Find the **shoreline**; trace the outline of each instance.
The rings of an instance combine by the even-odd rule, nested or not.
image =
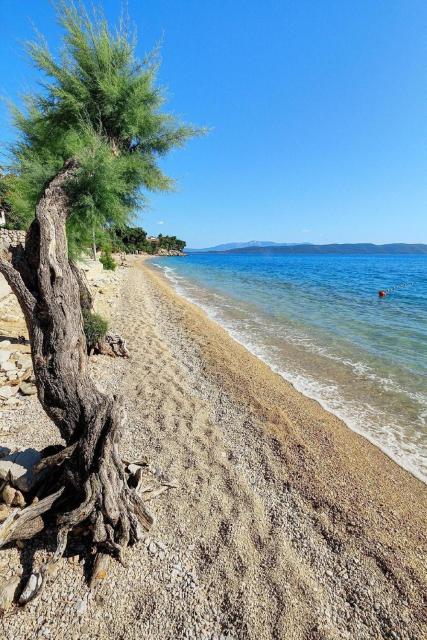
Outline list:
[[[61,560],[57,580],[49,586],[48,597],[36,598],[24,608],[11,608],[0,621],[5,639],[28,640],[40,636],[53,638],[73,637],[175,640],[276,640],[413,640],[426,636],[427,487],[318,404],[303,395],[234,340],[200,309],[177,294],[146,258],[137,257],[113,273],[99,275],[95,287],[96,308],[108,317],[111,327],[128,341],[130,360],[99,355],[89,360],[92,376],[107,393],[122,395],[128,417],[121,444],[123,459],[134,460],[146,455],[157,470],[173,480],[174,488],[147,504],[156,522],[142,542],[125,550],[126,567],[113,561],[94,599],[84,579],[85,552],[79,535],[70,539],[69,557]],[[33,395],[20,408],[6,412],[0,422],[2,441],[41,448],[59,442],[59,434]],[[12,546],[1,551],[0,563],[6,580],[22,571],[22,551]],[[50,557],[52,546],[28,540],[24,553],[33,560],[36,571]]]
[[[289,376],[277,367],[273,365],[262,355],[256,352],[246,343],[237,336],[225,326],[219,322],[211,314],[209,309],[188,297],[183,293],[176,289],[173,283],[163,271],[160,267],[154,271],[152,264],[151,268],[153,273],[158,275],[165,284],[178,296],[190,304],[195,306],[203,312],[209,320],[219,327],[235,342],[240,345],[250,354],[255,358],[263,363],[275,374],[279,376],[299,394],[305,399],[309,399],[319,404],[320,408],[337,419],[344,424],[347,429],[360,436],[385,455],[390,460],[427,487],[427,479],[415,468],[403,458],[399,458],[392,450],[376,441],[368,432],[360,428],[355,424],[342,412],[335,410],[323,398],[318,395],[312,394],[305,388],[301,388],[296,381],[292,380],[292,376]],[[147,258],[155,258],[160,256],[147,256]]]
[[[257,425],[264,446],[271,447],[278,458],[278,481],[301,500],[310,516],[325,518],[329,524],[321,523],[322,535],[331,536],[338,549],[349,547],[368,563],[373,560],[376,565],[384,568],[385,574],[406,591],[404,584],[420,604],[427,593],[427,576],[425,562],[427,551],[427,488],[424,483],[398,464],[379,448],[363,436],[352,430],[339,418],[326,410],[317,401],[306,396],[235,340],[199,307],[178,294],[164,276],[152,267],[148,261],[140,266],[151,281],[164,305],[173,309],[171,319],[183,331],[197,353],[203,376],[224,394],[231,405],[246,413],[248,424]],[[421,619],[426,623],[425,614],[420,611]],[[179,347],[174,354],[181,359]],[[170,340],[177,340],[174,332]],[[246,455],[254,455],[253,448]],[[189,361],[186,366],[195,366]]]

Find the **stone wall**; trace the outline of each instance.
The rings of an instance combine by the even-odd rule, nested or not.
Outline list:
[[[0,247],[3,246],[7,247],[25,243],[25,238],[26,232],[22,230],[9,230],[4,228],[0,228]],[[0,300],[10,294],[11,290],[3,276],[0,273]]]
[[[4,228],[0,228],[0,245],[2,244],[7,247],[12,246],[16,246],[21,243],[24,244],[25,242],[26,231],[22,230],[9,230]]]

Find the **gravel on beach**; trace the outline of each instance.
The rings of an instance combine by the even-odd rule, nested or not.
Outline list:
[[[147,455],[155,473],[166,474],[178,484],[148,504],[156,522],[145,539],[125,552],[126,567],[113,561],[95,593],[90,593],[85,578],[86,541],[75,535],[58,571],[40,595],[24,607],[9,607],[0,619],[0,637],[7,640],[58,639],[177,640],[272,639],[283,640],[420,640],[427,637],[426,487],[373,446],[311,400],[303,396],[237,343],[195,306],[179,297],[145,260],[138,258],[95,284],[97,308],[110,317],[111,328],[125,337],[132,356],[129,360],[99,356],[91,359],[91,372],[103,389],[124,395],[129,419],[122,446],[123,459],[133,460]],[[58,432],[42,410],[36,396],[25,396],[16,407],[0,408],[0,443],[40,448],[60,442]],[[0,582],[22,579],[52,553],[56,542],[47,534],[39,539],[0,551]]]

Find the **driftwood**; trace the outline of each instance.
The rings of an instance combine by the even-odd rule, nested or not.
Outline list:
[[[90,526],[94,547],[100,552],[120,556],[126,546],[137,541],[153,522],[141,496],[130,485],[118,450],[125,426],[125,414],[122,399],[100,391],[88,374],[86,343],[83,328],[81,305],[82,296],[89,305],[74,265],[69,263],[66,233],[66,225],[69,209],[66,186],[78,170],[78,164],[71,159],[48,185],[36,209],[36,217],[28,231],[25,246],[0,252],[0,269],[17,297],[25,318],[31,343],[33,365],[39,399],[44,409],[58,428],[67,448],[39,464],[49,468],[48,496],[41,495],[39,501],[7,519],[0,528],[0,539],[4,544],[23,537],[22,532],[34,535],[41,530],[47,516],[58,529],[58,547],[56,557],[64,552],[69,530],[84,522]]]
[[[117,334],[107,333],[104,339],[98,342],[94,348],[94,352],[104,355],[108,355],[112,357],[129,357],[129,352],[127,348],[126,342],[124,338]]]

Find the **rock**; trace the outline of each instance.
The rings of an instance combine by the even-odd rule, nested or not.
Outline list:
[[[13,398],[9,398],[4,404],[9,407],[14,407],[18,405],[19,403],[19,399],[16,397],[11,397]]]
[[[51,578],[55,578],[57,575],[60,567],[59,562],[49,562],[46,568],[46,572]]]
[[[138,465],[132,463],[128,465],[128,470],[131,475],[136,475],[138,472],[140,468]]]
[[[17,371],[17,369],[14,363],[9,360],[5,361],[0,364],[0,368],[2,371],[7,373],[8,372],[12,371],[16,373]]]
[[[15,594],[20,582],[20,577],[15,577],[11,579],[2,583],[0,587],[0,609],[5,610],[9,608],[12,604],[15,596]]]
[[[77,602],[75,610],[78,617],[82,617],[86,611],[87,609],[88,604],[89,594],[86,594],[84,597]]]
[[[29,382],[22,382],[19,386],[20,391],[26,396],[33,395],[37,393],[37,387],[33,384]]]
[[[10,470],[10,483],[25,493],[31,490],[37,483],[43,474],[33,474],[33,467],[41,460],[41,456],[40,452],[33,448],[29,448],[21,451],[18,451]]]
[[[6,400],[14,396],[18,391],[18,386],[2,386],[4,387],[0,387],[0,399]]]
[[[16,365],[18,369],[27,369],[32,368],[32,361],[30,357],[26,356],[19,356],[16,361]]]
[[[9,507],[11,506],[14,500],[16,491],[13,487],[8,484],[7,483],[2,492],[2,498],[5,504]]]
[[[157,547],[153,540],[152,542],[150,542],[148,549],[151,554],[154,555],[157,553]]]
[[[9,360],[10,354],[10,352],[8,351],[0,350],[0,364],[2,364]]]
[[[9,507],[5,504],[0,504],[0,522],[2,522],[9,516],[11,511]]]
[[[21,508],[25,507],[26,504],[25,499],[23,495],[20,490],[15,490],[15,494],[12,506],[16,506]]]
[[[0,343],[0,348],[2,347],[9,346],[11,345],[11,341],[6,339],[5,340],[1,340]]]
[[[37,573],[32,573],[19,599],[19,604],[25,604],[31,600],[36,596],[42,585],[43,581],[41,574]]]

